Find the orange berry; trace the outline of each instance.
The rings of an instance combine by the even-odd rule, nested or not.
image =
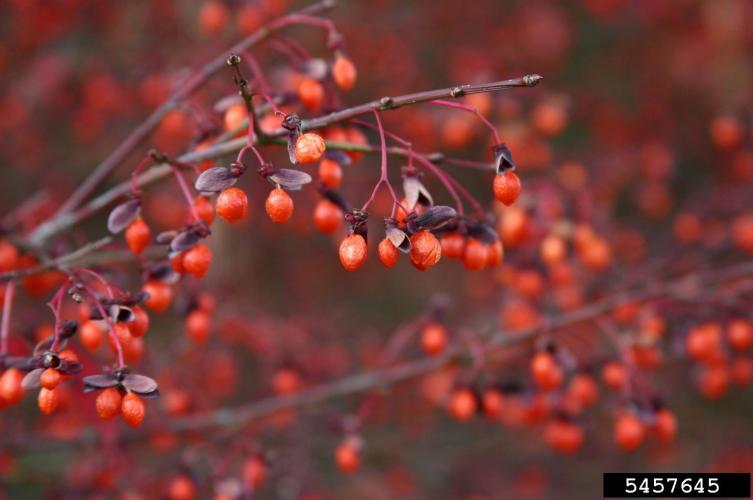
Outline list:
[[[339,255],[341,263],[346,270],[351,271],[355,271],[361,267],[365,262],[367,258],[368,250],[364,237],[359,234],[351,234],[342,241],[339,248]]]
[[[705,323],[690,330],[686,338],[685,346],[689,356],[698,361],[709,361],[714,359],[721,346],[721,330],[718,324],[712,323]]]
[[[204,172],[215,165],[215,161],[210,159],[208,160],[204,160],[199,162],[197,166],[200,172]],[[208,149],[212,146],[211,140],[208,139],[201,142],[196,146],[195,151],[197,152],[201,152]]]
[[[140,217],[130,223],[125,232],[125,238],[128,245],[132,252],[137,255],[141,254],[148,245],[151,238],[151,233],[149,227]]]
[[[129,329],[133,337],[140,337],[144,335],[147,331],[149,327],[149,317],[147,312],[140,307],[136,306],[131,309],[134,314],[134,320],[128,324]]]
[[[138,395],[132,392],[128,392],[122,399],[121,412],[123,418],[131,427],[139,427],[143,420],[145,415],[145,410],[144,403]]]
[[[248,206],[248,199],[244,191],[235,187],[231,187],[221,192],[216,201],[215,206],[216,211],[219,216],[229,223],[233,223],[246,217]]]
[[[51,390],[58,386],[62,378],[60,372],[52,368],[46,368],[42,373],[40,378],[40,382],[41,386],[47,389]]]
[[[631,414],[625,413],[618,417],[615,423],[614,432],[614,440],[622,449],[629,452],[637,449],[642,443],[645,436],[645,428],[643,424],[638,418]]]
[[[173,270],[177,273],[182,275],[186,273],[186,270],[183,261],[186,252],[182,252],[175,255],[170,259],[170,263]]]
[[[457,389],[451,393],[447,406],[450,415],[457,420],[462,422],[469,421],[475,414],[477,410],[477,401],[475,396],[471,390],[467,389]]]
[[[496,266],[503,260],[504,254],[504,250],[501,241],[498,240],[493,243],[487,246],[487,257],[485,265],[487,268]]]
[[[320,181],[326,186],[332,189],[337,189],[340,187],[342,180],[342,169],[340,165],[333,160],[324,157],[319,164],[318,173]]]
[[[208,271],[212,261],[212,252],[206,245],[199,243],[186,251],[183,260],[183,265],[186,271],[197,278],[202,278]]]
[[[302,164],[309,164],[318,162],[322,157],[326,149],[326,144],[324,140],[320,135],[313,133],[304,133],[297,138],[294,151],[297,161]]]
[[[244,103],[235,103],[225,110],[223,119],[226,132],[230,132],[239,128],[243,122],[247,119],[247,110]],[[237,134],[240,136],[244,134],[243,129]]]
[[[713,119],[710,126],[710,133],[713,143],[718,147],[722,149],[730,149],[736,146],[741,142],[743,135],[742,125],[736,117],[727,115],[722,115]]]
[[[185,326],[187,333],[191,339],[200,344],[204,344],[210,335],[211,321],[209,314],[200,310],[194,310],[186,317]]]
[[[335,450],[335,460],[338,467],[341,471],[347,474],[350,474],[354,472],[359,468],[361,459],[357,447],[348,440],[344,440]]]
[[[392,268],[396,265],[399,258],[399,251],[392,243],[389,239],[385,238],[378,244],[378,256],[380,261],[384,266],[388,268]]]
[[[583,441],[583,431],[581,427],[574,423],[563,419],[554,419],[547,424],[544,433],[544,438],[549,447],[560,453],[567,454],[572,454],[576,452],[581,448]]]
[[[171,286],[165,283],[155,280],[150,280],[143,286],[142,291],[148,294],[148,298],[144,302],[147,307],[157,312],[164,312],[171,304],[173,297],[173,291]]]
[[[346,138],[346,142],[357,145],[368,145],[368,140],[364,133],[358,128],[354,127],[351,127],[345,130]],[[363,157],[364,153],[355,151],[345,153],[349,155],[354,162],[357,161]]]
[[[496,389],[486,389],[482,397],[482,405],[486,418],[490,420],[497,420],[501,415],[504,408],[504,398],[501,392]]]
[[[115,323],[114,328],[114,335],[117,339],[118,342],[124,350],[130,343],[133,338],[127,325],[123,323]],[[117,352],[117,346],[114,339],[112,334],[107,337],[110,346],[113,352]]]
[[[750,385],[751,381],[753,381],[753,360],[749,358],[735,358],[730,368],[730,374],[733,381],[737,386],[744,387]]]
[[[429,230],[422,230],[411,236],[411,241],[412,247],[410,253],[410,259],[412,264],[420,271],[425,271],[440,261],[441,257],[441,246],[438,239]]]
[[[663,442],[670,442],[675,438],[677,431],[677,417],[669,410],[665,408],[660,410],[656,414],[656,420],[654,425],[654,429],[659,440]]]
[[[343,90],[350,90],[355,84],[357,76],[357,71],[355,66],[350,59],[340,54],[338,54],[335,59],[332,69],[332,76],[337,86]]]
[[[699,376],[698,382],[700,391],[703,396],[709,399],[719,399],[726,393],[729,383],[729,372],[725,366],[709,366],[703,368]]]
[[[317,204],[314,211],[314,224],[320,232],[327,235],[335,232],[339,227],[343,218],[343,214],[341,209],[337,205],[326,199],[322,199]]]
[[[567,394],[580,408],[585,408],[594,404],[598,398],[598,387],[596,381],[589,375],[581,373],[582,374],[576,374],[570,381]]]
[[[184,475],[180,475],[172,480],[169,486],[167,497],[170,500],[194,500],[196,497],[196,487],[193,481],[188,477]]]
[[[253,487],[258,488],[264,480],[266,475],[266,467],[262,459],[256,456],[254,456],[245,461],[242,470],[242,476],[244,483]]]
[[[309,111],[316,112],[321,108],[325,95],[324,88],[319,82],[312,78],[308,77],[304,77],[299,81],[297,93],[301,102]]]
[[[539,249],[540,258],[546,263],[551,265],[562,262],[564,260],[566,253],[566,247],[564,239],[557,235],[552,235],[550,234],[542,240]]]
[[[466,269],[478,271],[483,269],[485,267],[488,257],[488,248],[485,244],[478,240],[473,238],[470,238],[466,241],[463,256],[463,264]]]
[[[293,214],[294,206],[293,200],[287,192],[280,188],[274,188],[269,194],[265,203],[265,208],[268,215],[273,222],[278,223],[283,223],[288,221]]]
[[[19,264],[19,256],[17,248],[10,243],[4,240],[0,240],[0,273],[3,273],[14,270]]]
[[[210,201],[206,197],[202,196],[197,196],[193,202],[193,207],[200,220],[210,226],[214,219],[214,209]]]
[[[607,386],[615,390],[619,390],[623,389],[627,381],[627,374],[624,366],[620,363],[616,361],[610,361],[603,366],[601,375],[604,382]]]
[[[111,386],[101,391],[97,397],[95,402],[97,414],[104,420],[110,419],[121,412],[122,398],[120,390]]]
[[[503,204],[508,206],[513,204],[519,196],[521,192],[521,183],[519,177],[512,170],[508,170],[503,173],[495,177],[493,184],[494,197]]]
[[[431,323],[423,329],[421,337],[421,344],[425,353],[429,355],[436,355],[445,350],[448,335],[446,330],[440,323]]]
[[[101,344],[104,336],[104,333],[96,322],[87,320],[81,326],[79,334],[81,343],[83,344],[86,349],[93,352],[97,350]]]
[[[732,222],[730,233],[733,244],[740,250],[750,255],[753,255],[753,213],[743,213],[745,214],[738,215]]]
[[[201,30],[206,33],[211,34],[217,34],[221,32],[225,26],[229,15],[228,9],[221,1],[210,0],[203,4],[199,12],[198,22]]]
[[[299,375],[294,369],[283,368],[276,372],[273,378],[272,384],[275,393],[279,395],[288,395],[297,392],[301,389],[301,380]]]
[[[536,104],[531,113],[531,118],[534,128],[542,134],[548,136],[555,136],[561,133],[565,128],[567,124],[567,112],[565,108],[562,104],[555,102],[548,102],[546,101]]]
[[[442,254],[444,257],[452,259],[459,259],[463,258],[465,246],[465,238],[460,233],[452,231],[454,232],[447,232],[442,235],[440,239]]]
[[[563,372],[559,365],[550,353],[542,351],[535,354],[531,362],[531,373],[536,384],[541,389],[547,391],[558,388],[562,384],[564,377]]]
[[[0,377],[0,398],[7,404],[13,404],[19,402],[23,397],[25,392],[22,385],[22,381],[24,377],[23,373],[16,368],[9,368]]]
[[[59,405],[60,401],[59,389],[55,388],[50,389],[42,387],[39,392],[37,400],[40,411],[46,415],[53,413]]]

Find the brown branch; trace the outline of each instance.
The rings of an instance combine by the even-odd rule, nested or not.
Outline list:
[[[302,14],[312,14],[335,6],[335,0],[323,0],[297,12],[281,17],[256,31],[204,66],[181,86],[174,94],[150,115],[102,162],[93,171],[61,206],[54,217],[59,218],[72,211],[84,201],[130,153],[134,149],[146,138],[168,112],[176,107],[179,103],[207,81],[213,75],[225,67],[226,53],[240,53],[252,47],[262,41],[275,32],[296,22],[296,16]]]
[[[489,92],[519,87],[530,87],[536,85],[543,78],[538,75],[527,75],[519,78],[483,84],[457,86],[379,99],[316,118],[302,121],[302,129],[307,130],[319,129],[375,111],[396,109],[405,106],[429,101],[439,98],[458,98],[467,94]],[[38,247],[48,238],[71,227],[92,213],[103,208],[128,192],[129,187],[128,183],[123,183],[95,198],[88,204],[76,212],[63,213],[42,224],[30,235],[29,242]],[[193,162],[216,158],[238,150],[247,145],[247,138],[240,138],[217,144],[200,152],[187,153],[177,159],[182,162]],[[171,173],[168,165],[158,165],[140,176],[137,181],[138,186],[144,186],[162,178]],[[370,153],[380,153],[382,148],[371,145],[362,145],[329,141],[327,145],[332,149]],[[267,135],[266,144],[286,144],[285,136],[289,133],[284,129],[277,129]],[[387,150],[390,155],[404,157],[408,157],[408,149],[393,147]],[[424,157],[430,162],[435,162],[445,158],[439,153],[421,155],[414,153],[414,155]],[[259,145],[256,139],[253,144]]]

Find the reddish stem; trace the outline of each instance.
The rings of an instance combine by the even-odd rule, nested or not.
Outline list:
[[[15,288],[15,281],[11,280],[6,284],[3,305],[2,322],[0,328],[0,354],[6,354],[8,350],[8,338],[12,307]]]
[[[438,105],[462,110],[470,112],[476,115],[479,120],[490,130],[494,138],[496,144],[500,144],[501,140],[498,132],[495,126],[485,117],[480,113],[476,107],[454,102],[442,100],[434,100],[430,103]]]

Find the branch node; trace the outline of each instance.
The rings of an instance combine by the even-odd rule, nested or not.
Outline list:
[[[535,74],[524,75],[523,80],[524,84],[528,87],[533,87],[537,85],[543,78],[541,75]]]

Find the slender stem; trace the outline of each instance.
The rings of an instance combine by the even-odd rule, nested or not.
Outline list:
[[[67,286],[65,283],[58,290],[51,301],[47,304],[52,309],[55,320],[53,335],[53,341],[49,351],[56,352],[59,344],[59,338],[61,318],[61,314],[63,299]]]
[[[360,210],[365,211],[371,203],[372,203],[381,184],[385,184],[387,187],[392,197],[393,202],[393,206],[400,203],[392,186],[389,180],[388,173],[387,152],[385,134],[378,112],[374,111],[373,113],[376,120],[380,137],[381,151],[381,172],[380,177],[373,190],[369,199],[364,204]]]
[[[188,206],[192,216],[195,222],[197,222],[201,220],[194,204],[194,197],[191,193],[190,188],[182,174],[176,166],[172,164],[172,170],[175,177],[178,183],[184,198]]]
[[[116,349],[118,361],[118,366],[122,368],[125,366],[124,355],[122,346],[120,340],[115,332],[115,326],[109,314],[105,310],[101,302],[97,297],[96,292],[91,289],[86,283],[82,283],[86,292],[98,310],[103,319],[108,324],[109,334],[112,339]]]
[[[0,354],[6,354],[8,351],[8,340],[9,330],[15,287],[15,281],[11,280],[6,284],[4,296],[3,307],[2,322],[0,328]]]
[[[32,267],[4,273],[0,275],[0,282],[6,281],[21,277],[34,275],[46,271],[53,269],[64,269],[70,264],[94,253],[108,245],[112,242],[112,237],[108,236],[87,244],[72,252]]]
[[[491,131],[496,144],[500,144],[501,140],[498,132],[495,126],[485,117],[479,111],[476,107],[443,100],[434,100],[430,103],[438,105],[466,111],[475,114],[480,121]]]

